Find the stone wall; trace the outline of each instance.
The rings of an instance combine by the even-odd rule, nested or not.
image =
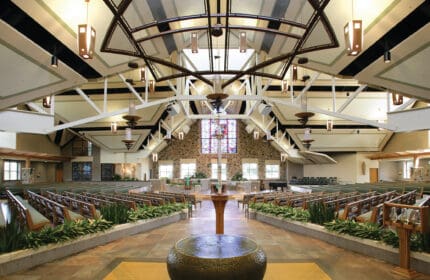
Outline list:
[[[245,129],[245,125],[242,121],[237,121],[238,129],[238,144],[237,154],[223,154],[222,158],[227,160],[227,178],[229,179],[238,172],[242,172],[242,159],[247,158],[258,159],[258,175],[260,179],[265,179],[265,160],[276,160],[280,161],[280,152],[275,149],[270,143],[262,139],[254,140],[252,134],[248,134]],[[201,136],[200,132],[201,126],[200,122],[196,122],[191,128],[189,132],[184,138],[184,140],[172,139],[167,147],[158,153],[158,160],[168,160],[173,161],[174,169],[173,178],[180,178],[180,159],[196,159],[196,171],[205,173],[209,178],[211,175],[211,160],[216,160],[217,154],[201,154]],[[284,181],[286,167],[286,163],[280,163],[280,179]],[[158,177],[158,164],[154,162],[154,177]]]

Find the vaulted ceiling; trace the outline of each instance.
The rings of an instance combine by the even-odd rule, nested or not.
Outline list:
[[[95,57],[82,60],[77,51],[77,25],[86,22],[87,5],[84,0],[3,0],[0,4],[0,79],[1,83],[0,98],[0,130],[49,134],[66,128],[80,134],[107,150],[126,151],[122,141],[126,124],[122,116],[128,113],[128,105],[134,101],[140,119],[132,133],[135,143],[130,151],[161,149],[166,133],[177,134],[184,131],[197,120],[214,117],[214,105],[205,96],[213,91],[214,77],[219,74],[228,97],[222,104],[224,118],[240,119],[246,123],[249,133],[256,131],[274,136],[276,148],[287,150],[295,146],[303,150],[304,127],[295,114],[303,111],[314,112],[305,126],[312,128],[312,151],[381,151],[394,132],[407,131],[407,126],[393,121],[392,116],[400,114],[420,120],[411,109],[418,100],[428,116],[427,103],[430,99],[429,61],[430,53],[430,1],[418,0],[366,0],[296,1],[274,0],[259,1],[219,0],[168,0],[164,1],[92,0],[88,3],[88,16],[97,33]],[[346,55],[343,31],[345,24],[354,17],[363,19],[364,35],[363,51],[357,56]],[[394,106],[391,102],[391,91],[405,96],[403,105]],[[51,109],[42,108],[41,99],[49,95],[56,95]],[[191,32],[198,35],[198,53],[191,52]],[[246,33],[246,53],[239,52],[241,31]],[[178,114],[173,116],[167,112],[168,104],[180,104]],[[266,115],[260,114],[259,107],[261,103],[271,106],[273,111]],[[116,135],[110,132],[110,122],[117,122],[120,130]],[[50,67],[51,55],[57,55],[59,62],[58,68]],[[9,124],[5,117],[14,116],[25,121]],[[391,63],[384,63],[383,55],[388,49],[391,53]],[[325,126],[328,119],[334,121],[334,129],[328,132]],[[213,36],[215,26],[224,31],[220,37]],[[297,80],[293,80],[292,65],[298,66]],[[140,68],[146,72],[145,82],[141,80]],[[428,124],[419,124],[415,129],[428,129]],[[26,108],[29,112],[16,112],[15,107]],[[156,84],[153,91],[149,85],[151,79]],[[298,63],[300,58],[308,58],[305,64]],[[36,121],[31,125],[24,125],[31,120]]]

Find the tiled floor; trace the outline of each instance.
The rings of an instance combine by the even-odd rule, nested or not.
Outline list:
[[[190,235],[199,234],[215,234],[215,215],[211,201],[203,201],[202,207],[193,212],[193,218],[186,220],[144,233],[126,238],[62,259],[42,265],[33,269],[2,278],[5,279],[101,279],[105,276],[123,260],[165,261],[168,252],[175,242]],[[393,266],[384,262],[344,250],[321,241],[303,236],[280,229],[252,220],[248,220],[244,218],[243,210],[237,208],[237,201],[229,201],[226,206],[225,217],[225,234],[232,234],[243,235],[253,239],[265,250],[269,262],[313,262],[319,265],[321,269],[333,279],[346,279],[350,280],[361,279],[372,280],[399,279],[391,273]],[[418,279],[430,279],[430,275],[422,275]]]

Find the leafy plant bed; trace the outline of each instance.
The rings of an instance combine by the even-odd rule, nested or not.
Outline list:
[[[269,213],[262,213],[251,208],[250,217],[262,222],[290,231],[303,235],[318,239],[339,247],[365,255],[372,257],[397,265],[399,264],[399,253],[397,248],[387,245],[380,241],[356,237],[340,233],[332,232],[320,225],[296,221]],[[411,265],[412,269],[425,274],[430,274],[430,254],[419,252],[411,252]]]
[[[10,274],[22,270],[28,269],[35,266],[71,255],[95,247],[129,236],[139,233],[145,232],[150,230],[186,219],[187,215],[185,210],[181,212],[171,213],[162,217],[157,217],[124,224],[116,225],[104,231],[85,235],[77,236],[73,238],[57,240],[58,243],[51,243],[46,245],[42,245],[46,240],[41,241],[40,235],[45,236],[42,232],[33,234],[39,237],[34,239],[32,248],[17,251],[0,255],[0,276]]]

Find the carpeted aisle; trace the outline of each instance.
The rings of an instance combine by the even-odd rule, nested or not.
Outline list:
[[[103,280],[132,280],[136,279],[155,280],[169,280],[166,264],[158,262],[135,262],[123,261],[108,274]],[[331,279],[316,263],[268,263],[264,280],[281,280],[285,279],[294,280],[329,280]]]

